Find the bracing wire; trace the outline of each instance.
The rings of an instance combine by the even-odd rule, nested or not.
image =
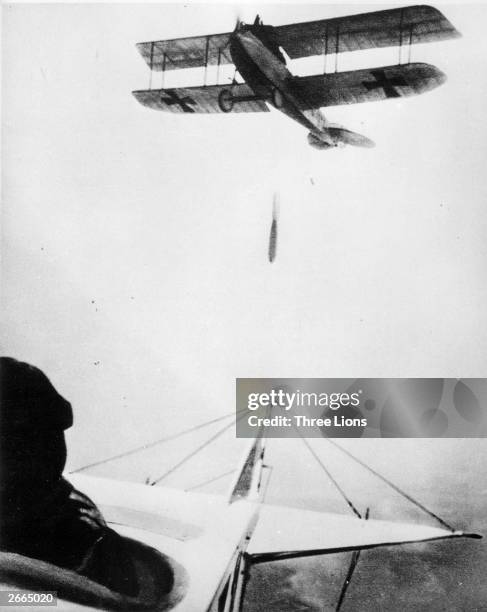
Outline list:
[[[156,485],[180,467],[213,442],[229,429],[234,426],[236,422],[244,418],[247,415],[244,413],[230,423],[226,425],[220,429],[208,439],[191,452],[169,469],[160,476],[149,483],[151,487],[152,486]]]
[[[185,491],[191,491],[200,488],[217,481],[221,479],[234,473],[236,469],[232,469],[232,470],[227,471],[216,476],[199,483],[195,485],[193,485],[185,489]]]
[[[357,517],[361,519],[362,517],[360,513],[355,506],[351,500],[346,494],[342,488],[318,456],[307,440],[304,438],[296,427],[294,427],[299,436],[314,458],[320,466],[337,489],[351,510]]]
[[[325,438],[328,442],[340,450],[349,457],[388,485],[397,492],[437,521],[444,527],[453,532],[456,530],[444,520],[432,511],[396,485],[391,481],[372,468],[347,450],[329,438]]]
[[[353,552],[351,560],[345,580],[342,587],[336,607],[334,612],[339,612],[343,603],[346,593],[351,582],[352,576],[359,559],[360,555],[360,549]]]
[[[162,443],[171,441],[188,434],[223,420],[235,414],[236,413],[232,412],[219,417],[202,423],[174,434],[165,437],[139,446],[134,448],[85,465],[69,472],[71,474],[87,470],[87,469],[120,459],[133,454],[146,450]]]
[[[339,612],[343,603],[346,593],[351,582],[352,577],[359,559],[361,553],[360,549],[353,551],[346,577],[342,586],[338,601],[336,605],[335,612]],[[368,520],[369,516],[369,512],[370,508],[368,506],[365,513],[364,520]]]
[[[267,494],[271,478],[273,474],[273,466],[268,465],[264,465],[263,467],[268,469],[268,475],[264,486],[264,490],[262,496],[262,502],[260,503],[265,503],[265,501]]]

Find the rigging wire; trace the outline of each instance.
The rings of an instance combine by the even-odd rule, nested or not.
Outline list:
[[[335,612],[339,612],[343,603],[347,590],[350,585],[353,574],[359,559],[361,553],[361,549],[353,551],[346,577],[343,584],[335,610]],[[369,516],[369,508],[367,508],[365,513],[364,520],[368,520]]]
[[[342,587],[338,601],[334,612],[339,612],[345,597],[346,593],[351,582],[352,576],[359,559],[360,555],[360,549],[353,552],[350,565],[344,582]]]
[[[148,449],[162,443],[177,439],[182,436],[223,420],[235,414],[234,411],[225,415],[202,423],[187,429],[149,443],[144,444],[129,450],[103,459],[95,462],[90,463],[69,472],[71,474],[83,471],[93,467],[101,465]]]
[[[268,471],[268,475],[264,486],[264,490],[262,494],[261,503],[264,505],[267,494],[271,478],[273,474],[274,467],[271,465],[263,465],[263,468],[266,468]]]
[[[229,424],[225,425],[224,427],[220,429],[208,439],[165,472],[160,476],[149,483],[151,487],[152,486],[156,485],[168,476],[210,444],[213,442],[231,427],[235,425],[237,421],[242,419],[246,416],[245,412],[241,415],[236,419]]]
[[[236,469],[232,469],[232,470],[227,471],[216,476],[210,479],[208,479],[195,485],[189,487],[185,489],[185,491],[189,491],[197,489],[205,486],[209,484],[217,481],[221,479],[234,473]]]
[[[430,516],[435,519],[443,526],[452,532],[456,530],[444,520],[436,514],[400,488],[388,479],[362,461],[347,450],[329,438],[324,438],[330,443],[370,472],[388,485],[394,490],[418,507]]]
[[[324,471],[328,477],[335,486],[353,513],[360,519],[362,518],[360,513],[355,506],[351,500],[346,494],[342,488],[318,456],[307,440],[303,437],[297,428],[293,426],[297,433],[312,455],[317,462]]]
[[[236,469],[232,469],[195,485],[189,487],[184,490],[187,491],[191,491],[197,489],[217,481],[231,474],[235,473]],[[265,501],[269,485],[273,472],[273,466],[264,464],[263,463],[262,468],[268,470],[268,475],[265,481],[261,501],[262,505]],[[149,478],[146,482],[146,485],[150,483]]]

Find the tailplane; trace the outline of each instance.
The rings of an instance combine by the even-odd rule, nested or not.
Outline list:
[[[375,143],[367,137],[363,135],[354,132],[341,127],[327,127],[326,130],[334,140],[341,143],[359,147],[367,148],[371,148],[375,147]]]
[[[338,126],[333,127],[326,127],[320,133],[316,132],[310,132],[308,135],[308,141],[311,146],[320,149],[326,149],[340,146],[349,145],[366,148],[371,148],[375,146],[374,142],[365,136]]]

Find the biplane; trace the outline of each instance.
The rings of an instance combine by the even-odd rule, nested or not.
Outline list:
[[[270,104],[309,130],[308,141],[314,148],[325,149],[346,144],[363,147],[375,146],[369,138],[328,121],[320,108],[410,96],[433,90],[445,81],[446,75],[431,64],[410,62],[410,51],[413,44],[445,40],[458,37],[459,33],[440,11],[430,6],[410,6],[335,18],[278,26],[264,25],[258,15],[251,26],[239,21],[233,32],[140,43],[136,46],[151,70],[164,73],[169,70],[205,67],[205,81],[203,86],[151,89],[134,91],[133,95],[141,104],[150,108],[177,113],[195,113],[268,112]],[[340,53],[399,46],[399,64],[349,71],[338,71],[338,57]],[[329,54],[335,55],[335,71],[311,76],[294,76],[287,67],[286,57],[292,59],[322,55],[326,58]],[[235,77],[230,85],[219,83],[220,66],[232,63],[244,82],[237,82]],[[217,66],[217,84],[207,85],[207,66]],[[401,64],[401,53],[404,46],[409,50],[408,61]]]
[[[477,538],[481,536],[456,530],[411,497],[409,499],[440,522],[440,527],[371,519],[368,510],[361,513],[351,501],[346,500],[352,515],[294,509],[263,504],[267,480],[263,476],[265,469],[265,435],[262,429],[242,456],[226,495],[215,495],[151,486],[159,482],[160,478],[145,484],[130,483],[72,473],[66,475],[75,486],[90,496],[102,511],[108,524],[122,536],[130,550],[136,568],[139,591],[135,596],[123,595],[72,571],[13,553],[0,553],[0,581],[2,589],[12,591],[26,589],[57,593],[59,609],[67,612],[87,610],[139,610],[191,612],[236,612],[242,610],[251,568],[260,563],[344,552],[351,552],[351,562],[335,608],[340,609],[361,551],[372,548],[463,537]],[[212,440],[229,427],[225,426]],[[194,449],[188,457],[195,457]],[[121,458],[117,455],[107,460]]]

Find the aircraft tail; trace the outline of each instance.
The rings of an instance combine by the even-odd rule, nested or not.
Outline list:
[[[321,133],[311,132],[308,135],[308,141],[311,146],[320,149],[327,149],[345,145],[345,144],[359,147],[370,148],[374,147],[375,143],[367,137],[362,135],[338,126],[328,126],[323,129]]]
[[[357,133],[341,127],[329,127],[325,129],[329,134],[335,141],[354,146],[362,147],[367,148],[371,148],[375,146],[375,143],[367,137],[363,135]]]

